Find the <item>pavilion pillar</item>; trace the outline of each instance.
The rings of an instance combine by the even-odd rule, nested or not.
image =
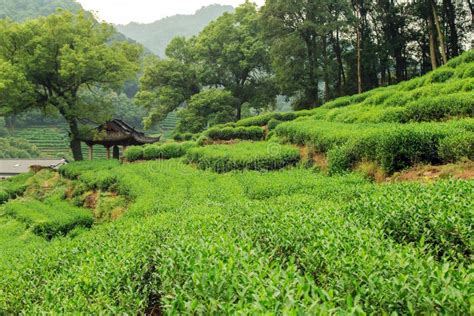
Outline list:
[[[93,145],[89,145],[89,160],[93,160]]]
[[[118,146],[113,146],[113,159],[118,159],[116,160],[120,159],[120,151]]]
[[[110,147],[107,146],[106,149],[106,158],[108,161],[111,157],[111,152]]]
[[[123,157],[125,152],[127,148],[127,147],[128,146],[124,145],[122,147],[122,155]]]

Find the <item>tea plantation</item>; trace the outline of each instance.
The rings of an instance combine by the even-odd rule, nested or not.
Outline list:
[[[474,160],[474,107],[472,87],[474,55],[471,51],[424,77],[357,96],[338,99],[314,110],[291,113],[272,113],[209,129],[201,134],[175,138],[188,141],[128,148],[123,162],[102,160],[72,163],[55,172],[46,170],[0,182],[0,314],[285,314],[468,315],[473,313],[474,180],[467,169],[463,178],[403,182],[387,181],[393,174],[417,166],[465,163]],[[383,183],[377,183],[367,176],[367,165],[383,174]]]

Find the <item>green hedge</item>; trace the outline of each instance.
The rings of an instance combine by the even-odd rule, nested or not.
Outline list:
[[[204,134],[206,136],[211,140],[232,140],[236,139],[245,140],[252,140],[254,141],[263,140],[265,136],[265,132],[263,128],[254,126],[248,127],[238,127],[234,128],[230,127],[218,128],[212,128],[207,130]]]
[[[63,236],[73,229],[79,226],[84,227],[90,227],[93,223],[93,217],[91,211],[74,207],[63,201],[49,201],[44,203],[36,200],[16,200],[8,203],[4,206],[5,213],[24,223],[31,228],[34,233],[47,239],[51,239],[57,236]]]
[[[231,145],[213,145],[200,148],[191,149],[186,156],[188,163],[196,164],[199,169],[210,170],[221,173],[236,170],[275,170],[294,165],[300,161],[300,154],[298,149],[291,146],[268,142],[242,142]]]
[[[351,169],[357,162],[366,161],[375,161],[389,174],[420,163],[444,163],[460,159],[465,156],[472,157],[472,134],[460,127],[467,122],[431,123],[389,124],[348,124],[311,120],[306,121],[283,123],[276,128],[277,135],[289,142],[302,145],[310,145],[319,152],[327,154],[331,174]],[[462,137],[462,141],[458,147],[452,147],[456,153],[449,152],[450,145],[445,144],[446,142],[453,143],[452,138],[459,140],[460,134],[467,135]]]
[[[181,143],[167,143],[160,145],[156,144],[144,146],[136,146],[130,147],[126,150],[125,155],[126,159],[131,162],[139,160],[148,160],[165,159],[169,159],[178,158],[184,156],[189,149],[198,145],[194,142],[185,142]]]

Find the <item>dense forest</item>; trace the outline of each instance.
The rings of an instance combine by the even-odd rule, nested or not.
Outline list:
[[[226,13],[208,26],[197,36],[190,38],[175,38],[166,49],[167,59],[150,61],[146,66],[137,100],[151,110],[148,120],[149,125],[164,118],[166,114],[185,104],[186,108],[180,112],[182,124],[177,128],[181,131],[198,131],[210,124],[223,123],[256,113],[271,110],[275,104],[275,95],[285,95],[292,103],[294,109],[307,109],[316,107],[336,97],[359,93],[381,86],[385,86],[422,75],[440,66],[470,47],[469,39],[473,22],[471,18],[472,6],[470,1],[344,1],[323,1],[291,2],[275,0],[268,0],[261,9],[248,2],[239,7],[234,13]],[[198,124],[195,119],[196,115],[200,117]]]

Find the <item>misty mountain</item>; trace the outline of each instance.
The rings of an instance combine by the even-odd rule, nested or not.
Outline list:
[[[226,12],[230,12],[235,9],[231,6],[225,6],[216,4],[202,8],[192,15],[177,15],[165,18],[149,24],[132,23],[125,25],[116,25],[117,30],[126,36],[140,43],[161,57],[165,57],[165,50],[170,41],[177,36],[181,36],[190,37],[198,34],[211,22]]]

